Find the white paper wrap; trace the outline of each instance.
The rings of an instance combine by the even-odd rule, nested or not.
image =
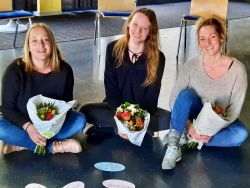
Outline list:
[[[141,144],[142,142],[148,127],[150,120],[150,114],[148,113],[145,118],[144,123],[144,128],[140,131],[130,131],[126,126],[126,125],[115,116],[114,117],[115,120],[118,128],[118,131],[123,134],[126,134],[128,137],[129,141],[133,144],[138,145],[136,146],[141,146]]]
[[[34,126],[40,134],[44,136],[48,139],[52,137],[57,134],[60,130],[65,120],[67,112],[76,104],[76,100],[75,100],[68,102],[57,100],[39,95],[33,96],[35,97],[30,98],[27,104],[27,110],[30,118]],[[39,118],[37,114],[37,111],[36,106],[42,102],[43,103],[54,103],[54,104],[58,109],[58,115],[57,115],[50,120],[48,121],[44,121]]]
[[[194,121],[193,125],[197,133],[204,135],[211,136],[215,135],[216,134],[227,125],[227,121],[217,114],[214,111],[210,102],[206,102],[203,107],[195,121]],[[197,149],[201,149],[202,145],[203,147],[203,142],[199,141],[199,145],[198,145]]]

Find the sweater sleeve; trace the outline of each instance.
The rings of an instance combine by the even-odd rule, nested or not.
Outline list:
[[[161,52],[160,51],[159,58],[159,66],[157,72],[157,79],[155,83],[150,85],[146,90],[146,92],[142,101],[141,106],[144,109],[151,113],[155,112],[157,108],[158,104],[158,100],[160,92],[161,87],[161,83],[164,71],[165,65],[165,57],[163,53]]]
[[[190,79],[189,67],[189,63],[188,62],[184,64],[181,68],[179,74],[178,72],[178,76],[175,85],[174,83],[174,87],[171,93],[169,103],[170,103],[169,105],[171,110],[172,110],[176,99],[180,92],[182,90],[188,87]]]
[[[23,124],[31,120],[30,119],[27,114],[25,114],[18,110],[17,105],[17,98],[19,91],[19,86],[23,80],[22,77],[22,72],[17,62],[15,61],[7,67],[2,79],[2,104],[1,109],[3,113],[4,117],[5,117],[13,123],[19,127],[22,127]]]
[[[248,83],[246,70],[243,64],[241,63],[238,64],[240,65],[236,71],[237,71],[237,75],[235,80],[234,85],[231,96],[230,103],[227,109],[227,116],[228,122],[226,126],[230,124],[237,119],[240,115],[241,110],[243,105],[246,94]]]
[[[106,53],[105,67],[104,78],[104,83],[106,96],[106,100],[107,100],[111,107],[115,109],[117,107],[122,103],[121,98],[122,100],[121,94],[119,90],[117,77],[115,73],[115,56],[114,58],[112,54],[113,52],[114,41],[107,46]]]

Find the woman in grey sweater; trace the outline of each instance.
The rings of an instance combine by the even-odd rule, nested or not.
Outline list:
[[[170,107],[172,111],[171,118],[171,129],[168,135],[168,145],[162,164],[163,169],[174,169],[177,161],[181,160],[181,150],[179,146],[180,137],[186,128],[188,137],[198,141],[204,142],[206,146],[211,146],[226,147],[239,146],[244,142],[248,135],[246,128],[238,119],[244,101],[247,88],[247,74],[243,63],[234,58],[222,53],[221,49],[226,37],[224,22],[214,15],[206,18],[200,18],[197,22],[197,34],[198,46],[202,53],[200,56],[193,58],[183,65],[170,97]],[[196,119],[200,112],[205,102],[209,102],[212,104],[219,104],[226,112],[226,122],[223,128],[218,133],[213,136],[203,135],[196,131],[192,123],[193,119]]]

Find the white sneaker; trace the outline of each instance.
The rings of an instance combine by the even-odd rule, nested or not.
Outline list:
[[[162,163],[162,169],[171,169],[175,168],[176,165],[176,161],[177,162],[181,160],[181,151],[180,147],[174,146],[168,146],[164,157]]]

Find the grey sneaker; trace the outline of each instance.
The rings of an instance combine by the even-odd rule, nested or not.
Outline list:
[[[162,169],[171,169],[175,168],[176,165],[176,161],[177,162],[181,160],[181,151],[180,147],[174,146],[168,146],[164,157],[162,163]]]
[[[186,133],[184,132],[181,136],[179,144],[181,146],[187,144],[188,140]],[[163,145],[164,145],[168,144],[169,140],[169,133],[167,133],[164,137],[162,141]]]

